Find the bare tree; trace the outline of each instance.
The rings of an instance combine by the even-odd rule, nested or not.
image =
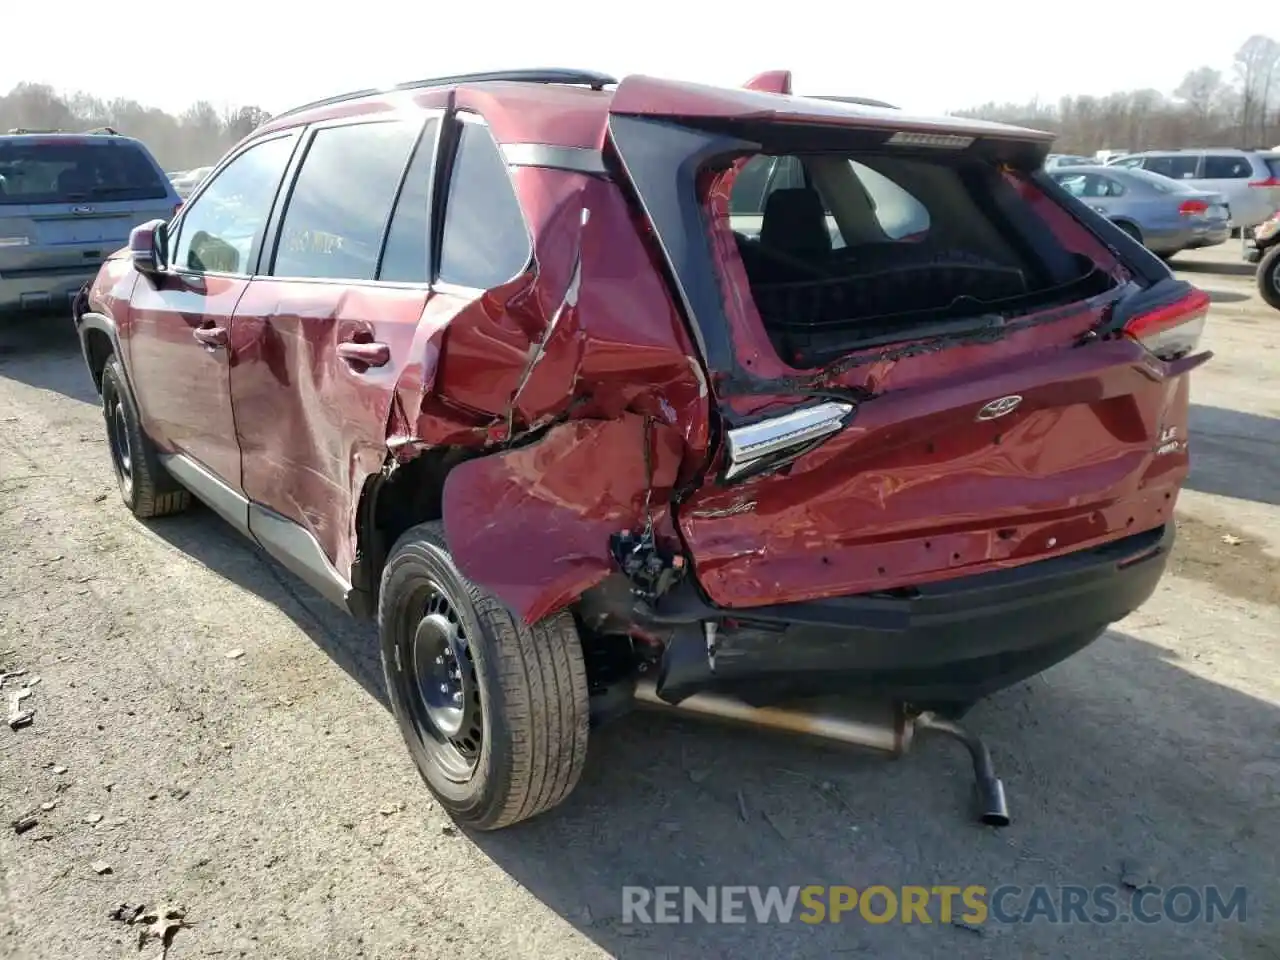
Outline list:
[[[219,113],[207,102],[198,102],[178,116],[122,98],[106,101],[89,93],[79,92],[63,96],[47,85],[23,83],[16,86],[6,95],[0,95],[0,131],[16,128],[77,131],[106,126],[143,140],[167,169],[183,169],[214,163],[227,149],[269,118],[269,114],[255,106],[240,107]]]
[[[1171,97],[1150,89],[1118,92],[1102,97],[1085,96],[1065,97],[1052,109],[1036,101],[1025,103],[989,103],[975,109],[959,111],[963,115],[981,117],[1054,131],[1060,135],[1055,149],[1089,155],[1101,149],[1133,150],[1203,146],[1270,146],[1280,139],[1280,44],[1267,36],[1250,36],[1235,57],[1231,80],[1214,67],[1204,66],[1188,72]]]

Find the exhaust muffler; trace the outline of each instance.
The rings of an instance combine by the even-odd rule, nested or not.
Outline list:
[[[912,713],[902,704],[861,701],[842,702],[837,709],[803,709],[796,707],[757,707],[731,696],[710,692],[694,693],[673,704],[659,698],[654,680],[640,677],[635,686],[635,699],[642,705],[671,712],[707,717],[742,725],[804,735],[872,750],[897,758],[908,752],[917,734],[932,732],[960,742],[968,749],[973,766],[980,822],[993,826],[1007,826],[1010,820],[1003,784],[996,775],[989,750],[980,738],[960,725],[929,712]]]

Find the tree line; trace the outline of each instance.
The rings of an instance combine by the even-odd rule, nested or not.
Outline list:
[[[270,118],[270,114],[255,106],[230,108],[220,111],[207,101],[199,101],[178,115],[122,98],[107,100],[85,93],[62,95],[46,84],[19,83],[6,95],[0,95],[0,133],[15,129],[79,131],[107,127],[144,141],[165,170],[181,170],[214,163],[227,149]]]
[[[957,112],[961,116],[995,120],[1054,131],[1059,135],[1054,151],[1090,155],[1101,149],[1135,150],[1209,146],[1270,149],[1280,144],[1280,43],[1268,36],[1253,35],[1239,48],[1227,73],[1206,65],[1189,71],[1171,95],[1152,89],[1140,89],[1101,96],[1068,96],[1055,103],[991,103]]]
[[[1271,147],[1280,145],[1280,43],[1268,36],[1253,35],[1236,52],[1229,73],[1206,65],[1191,70],[1171,94],[1148,88],[1101,96],[1068,96],[1055,103],[988,103],[956,114],[1051,130],[1059,134],[1056,151],[1090,155],[1101,149],[1133,150],[1204,146]],[[271,116],[256,105],[220,110],[201,100],[177,116],[127,99],[106,100],[83,92],[65,96],[45,84],[21,83],[0,98],[0,132],[11,128],[81,130],[105,126],[145,141],[165,169],[184,169],[213,163],[231,146]]]

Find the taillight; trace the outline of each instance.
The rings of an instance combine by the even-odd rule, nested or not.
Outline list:
[[[1209,208],[1209,204],[1203,200],[1191,199],[1180,203],[1179,212],[1182,216],[1197,216],[1205,214]]]
[[[1249,187],[1275,188],[1280,187],[1280,177],[1272,176],[1263,180],[1250,182]]]
[[[175,205],[171,219],[176,216],[182,209],[184,205],[184,201],[181,201]]]
[[[1194,289],[1181,299],[1130,319],[1123,328],[1124,334],[1136,340],[1158,357],[1167,360],[1179,358],[1192,352],[1200,340],[1208,314],[1211,299],[1204,291]]]

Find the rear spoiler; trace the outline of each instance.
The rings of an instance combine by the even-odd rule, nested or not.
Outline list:
[[[783,94],[792,94],[792,73],[787,70],[765,71],[753,77],[743,84],[744,89]],[[856,96],[818,95],[811,98],[817,99],[890,109],[898,109],[895,105],[876,99]]]

